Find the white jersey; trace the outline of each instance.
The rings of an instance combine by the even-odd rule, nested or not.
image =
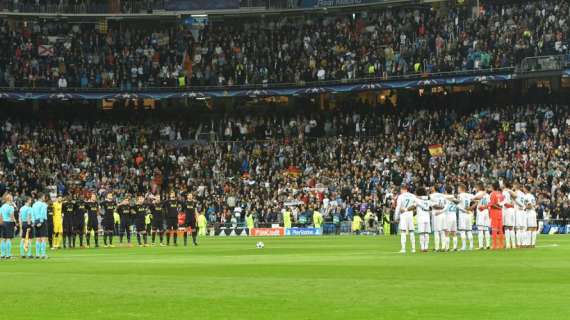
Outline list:
[[[464,214],[471,213],[468,211],[472,200],[475,196],[471,194],[463,192],[458,195],[458,198],[459,202],[457,205],[460,214]]]
[[[400,214],[412,211],[409,208],[416,204],[416,196],[408,192],[406,192],[401,194],[397,197],[396,214]]]
[[[432,209],[433,219],[433,228],[434,232],[439,232],[444,230],[445,222],[445,215],[443,214],[445,211],[447,202],[445,194],[437,193],[437,192],[429,195],[429,197],[432,207],[435,206],[440,207],[437,209]]]
[[[516,193],[516,198],[514,199],[515,207],[517,210],[522,211],[526,210],[526,194],[520,190],[517,190]]]
[[[503,207],[513,207],[514,205],[514,203],[510,193],[509,190],[505,189],[502,193],[504,197],[504,203]]]
[[[530,207],[531,208],[526,210],[535,210],[536,204],[536,199],[534,195],[530,193],[528,193],[524,195],[524,200],[525,210],[529,205]]]
[[[417,197],[416,200],[416,212],[418,219],[423,218],[427,218],[429,221],[430,207],[431,204],[429,199],[428,201],[428,197]]]
[[[399,218],[400,222],[399,223],[399,227],[400,231],[414,231],[413,214],[411,210],[412,206],[416,205],[417,199],[414,195],[408,192],[403,192],[405,193],[400,194],[397,199],[397,203],[395,213]]]
[[[446,213],[449,215],[456,215],[457,213],[458,206],[457,205],[455,202],[449,199],[446,199]]]
[[[479,205],[477,207],[477,211],[479,212],[483,212],[488,210],[489,209],[484,209],[482,210],[478,207],[486,207],[489,205],[490,201],[490,195],[487,193],[483,191],[481,191],[475,196],[481,196],[479,201]]]
[[[442,209],[434,209],[433,212],[438,214],[442,212],[445,212],[447,208],[446,207],[448,203],[448,201],[445,195],[441,193],[436,192],[429,195],[429,199],[432,205],[433,206],[437,206],[441,208]]]
[[[525,206],[527,207],[526,211],[527,221],[527,227],[532,228],[536,228],[538,227],[537,218],[537,213],[535,209],[536,207],[536,200],[535,196],[530,193],[526,193],[528,194],[525,194]]]

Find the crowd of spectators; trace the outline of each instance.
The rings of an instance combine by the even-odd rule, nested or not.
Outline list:
[[[0,20],[0,87],[118,88],[125,90],[153,87],[224,86],[234,85],[284,83],[387,77],[421,73],[508,68],[516,66],[524,57],[554,54],[568,54],[569,8],[567,0],[518,1],[503,5],[483,4],[478,14],[466,7],[435,9],[428,7],[376,8],[354,13],[341,13],[268,16],[258,19],[228,17],[220,21],[211,21],[202,29],[194,29],[178,21],[158,23],[154,20],[133,22],[110,22],[106,28],[97,23],[76,23],[45,20]]]
[[[150,10],[165,9],[165,0],[113,0],[107,1],[85,0],[0,0],[0,10],[7,10],[20,12],[41,13],[69,13],[73,14],[86,13],[108,13],[112,14],[121,13],[145,13]]]
[[[370,211],[380,216],[390,217],[393,197],[402,183],[414,189],[433,185],[440,189],[463,182],[472,188],[480,181],[490,184],[493,180],[510,181],[517,180],[531,187],[538,200],[540,218],[570,220],[570,112],[567,105],[522,105],[497,108],[485,107],[463,113],[445,109],[367,114],[334,112],[289,117],[267,116],[246,116],[206,122],[200,126],[181,121],[123,122],[86,122],[2,120],[0,131],[0,194],[8,189],[18,196],[37,190],[47,191],[52,197],[74,193],[96,193],[102,197],[112,190],[119,199],[128,194],[151,194],[166,196],[171,190],[177,193],[192,192],[210,223],[242,223],[245,212],[254,212],[258,224],[279,223],[283,207],[291,205],[295,223],[310,217],[308,210],[318,208],[324,215],[326,221],[342,221]],[[218,139],[198,142],[195,138],[200,130],[211,131]],[[431,155],[428,146],[441,143],[443,150],[442,156]]]

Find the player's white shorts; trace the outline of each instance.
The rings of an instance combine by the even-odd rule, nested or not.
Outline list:
[[[440,232],[445,230],[445,219],[446,215],[444,213],[437,215],[433,215],[433,231],[436,232]]]
[[[515,209],[513,208],[505,208],[502,210],[503,214],[503,225],[506,226],[512,227],[515,226]]]
[[[471,231],[472,229],[472,216],[469,214],[463,213],[459,213],[458,228],[458,230],[463,231]]]
[[[518,210],[518,208],[515,212],[515,226],[518,228],[526,228],[527,226],[527,220],[526,211],[524,210]]]
[[[490,226],[490,219],[489,212],[488,210],[484,210],[482,211],[477,211],[477,214],[476,223],[478,227],[487,228],[491,227]]]
[[[455,213],[449,214],[445,214],[445,223],[444,230],[450,232],[456,232],[457,230],[457,216]]]
[[[420,233],[431,233],[430,215],[418,215],[417,218],[417,232]]]
[[[536,228],[538,227],[537,220],[537,214],[535,210],[528,210],[526,214],[527,220],[527,227],[530,228]]]
[[[405,212],[400,215],[399,230],[402,231],[414,231],[413,213],[411,212]]]

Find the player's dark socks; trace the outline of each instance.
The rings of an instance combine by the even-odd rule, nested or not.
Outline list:
[[[141,244],[141,238],[140,233],[137,233],[137,242],[140,247]]]
[[[87,246],[90,246],[90,238],[91,232],[88,232],[85,237],[86,238],[86,242]]]
[[[63,248],[66,249],[67,247],[67,241],[66,243],[67,239],[67,236],[65,234],[62,236],[63,240]]]
[[[131,232],[129,231],[128,230],[126,234],[127,236],[127,241],[130,245],[131,241]]]
[[[143,236],[143,240],[145,245],[147,245],[147,242],[148,238],[146,233],[144,233]]]
[[[163,232],[160,232],[159,234],[159,238],[161,245],[163,242]]]
[[[97,232],[95,232],[94,235],[95,246],[98,247],[99,247],[98,236]]]
[[[197,245],[197,232],[198,234],[197,230],[193,231],[192,232],[192,240],[194,245]]]
[[[177,240],[178,236],[177,233],[174,233],[173,237],[173,241],[174,245],[177,245]]]
[[[72,248],[75,248],[76,242],[76,235],[75,233],[72,237]]]
[[[105,246],[107,246],[107,235],[106,231],[103,235],[103,241]]]
[[[48,238],[49,245],[49,248],[53,248],[53,237],[54,236]]]
[[[111,231],[112,232],[108,232],[109,241],[110,245],[113,245],[113,232]]]
[[[151,234],[151,240],[154,245],[156,238],[156,233],[154,230]]]
[[[169,231],[168,234],[166,236],[166,244],[169,245],[170,245],[171,234]]]
[[[187,246],[188,238],[188,233],[186,232],[185,231],[183,235],[184,241],[184,246]]]
[[[83,235],[81,234],[77,235],[79,236],[79,241],[80,247],[83,247]]]
[[[124,236],[122,232],[120,235],[120,244],[124,243],[123,242],[123,238]]]

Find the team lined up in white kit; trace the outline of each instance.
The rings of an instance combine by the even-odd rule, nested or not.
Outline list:
[[[403,186],[397,200],[395,215],[401,234],[401,253],[405,253],[408,234],[411,244],[411,251],[415,253],[415,234],[414,215],[416,216],[417,228],[419,235],[420,251],[428,252],[430,233],[434,234],[434,251],[450,251],[452,242],[454,251],[458,251],[458,233],[462,241],[461,251],[474,250],[473,227],[474,220],[477,227],[478,249],[495,249],[525,247],[535,247],[538,228],[536,208],[536,198],[527,187],[515,182],[511,189],[507,182],[502,189],[499,183],[494,182],[490,194],[484,184],[479,183],[475,194],[468,193],[465,184],[459,184],[456,195],[449,185],[445,193],[437,192],[433,186],[428,194],[427,188],[419,188],[414,195],[409,192],[407,186]]]

